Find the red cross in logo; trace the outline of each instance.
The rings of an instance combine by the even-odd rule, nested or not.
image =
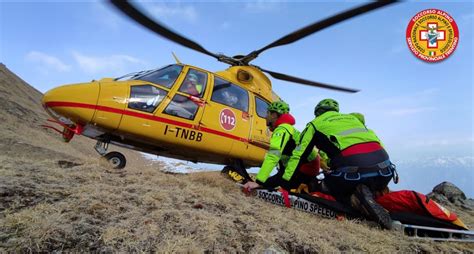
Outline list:
[[[444,41],[446,40],[445,36],[446,32],[446,30],[438,30],[438,23],[436,22],[428,22],[426,28],[429,28],[426,30],[420,30],[419,32],[420,40],[422,41],[426,41],[427,43],[427,48],[438,48],[438,41]]]

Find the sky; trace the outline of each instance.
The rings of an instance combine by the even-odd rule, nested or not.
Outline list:
[[[443,179],[461,186],[470,197],[474,197],[473,68],[473,34],[474,4],[470,1],[430,1],[416,2],[408,1],[382,8],[335,25],[292,44],[267,50],[251,63],[266,69],[326,83],[360,89],[359,93],[351,94],[316,88],[271,79],[274,91],[290,104],[291,110],[297,121],[296,127],[301,130],[312,120],[314,107],[323,98],[333,98],[339,101],[341,112],[360,112],[365,115],[367,126],[375,131],[383,142],[393,161],[399,165],[398,169],[402,179],[401,187],[427,192]],[[153,34],[119,13],[108,2],[86,1],[0,1],[0,61],[30,84],[42,92],[63,84],[86,82],[104,77],[116,77],[131,72],[163,66],[174,62],[172,51],[182,62],[212,71],[224,70],[227,66],[210,57],[183,47]],[[262,47],[291,32],[311,23],[364,3],[359,1],[306,1],[302,2],[270,1],[171,1],[147,1],[136,4],[167,26],[204,46],[208,51],[230,55],[245,54]],[[454,19],[459,29],[459,43],[454,53],[446,60],[436,63],[428,63],[420,60],[411,53],[405,41],[405,32],[410,19],[418,12],[431,7],[448,12]]]

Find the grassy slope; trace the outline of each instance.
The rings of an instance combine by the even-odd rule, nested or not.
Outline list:
[[[216,172],[195,173],[187,175],[174,175],[161,172],[162,165],[146,161],[137,153],[118,149],[126,154],[129,165],[125,171],[109,171],[98,159],[92,147],[95,142],[76,136],[70,144],[63,143],[57,134],[37,128],[47,117],[38,103],[42,95],[4,68],[0,67],[0,251],[44,251],[63,250],[144,251],[151,250],[163,252],[205,251],[228,252],[261,252],[268,249],[285,252],[326,252],[349,251],[386,252],[472,252],[472,245],[456,243],[436,243],[409,239],[396,233],[380,230],[373,223],[356,221],[334,221],[289,209],[275,206],[253,198],[244,196],[232,182],[222,177]],[[456,210],[468,226],[474,226],[474,212]]]

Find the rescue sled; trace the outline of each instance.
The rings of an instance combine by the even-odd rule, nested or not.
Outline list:
[[[442,228],[421,226],[415,225],[403,224],[398,221],[393,221],[392,227],[397,230],[408,236],[415,238],[425,239],[437,241],[446,241],[467,242],[474,243],[474,231],[460,230],[448,229]]]
[[[393,221],[393,228],[410,237],[441,241],[474,242],[474,231],[468,231],[468,229],[459,219],[455,214],[448,211],[448,220],[426,215],[428,214],[421,215],[414,212],[407,212],[406,210],[416,211],[413,207],[407,206],[408,208],[390,211],[390,215]],[[327,218],[341,220],[348,219],[363,218],[363,215],[355,209],[342,204],[336,201],[332,196],[321,193],[301,193],[289,192],[283,189],[273,190],[260,188],[246,194],[251,195],[270,203],[306,212]],[[393,194],[387,196],[384,201],[391,201],[395,197],[399,197],[398,192],[392,192]],[[447,210],[435,202],[425,199],[426,203],[434,202],[435,206],[441,207],[440,210]],[[411,191],[403,191],[403,195]],[[237,184],[242,187],[242,184]],[[419,210],[426,209],[426,207]]]
[[[350,207],[345,206],[338,202],[314,196],[304,193],[290,193],[283,189],[277,190],[259,189],[261,188],[255,190],[248,194],[254,195],[258,198],[270,203],[291,208],[321,216],[326,218],[342,220],[346,218],[351,219],[363,216],[358,211]]]

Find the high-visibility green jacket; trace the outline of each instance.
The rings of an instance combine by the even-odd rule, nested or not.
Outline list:
[[[196,84],[196,89],[199,94],[202,94],[203,86],[202,84]]]
[[[292,154],[283,154],[286,146],[291,144],[287,142],[293,143],[293,147],[296,147],[296,142],[299,138],[299,131],[290,124],[285,123],[279,125],[273,132],[270,141],[270,145],[269,149],[266,154],[264,161],[257,175],[256,179],[264,184],[269,177],[273,169],[278,165],[280,161],[285,168],[289,158]]]
[[[294,118],[291,115],[287,114],[286,115],[290,120],[286,123],[282,123],[277,126],[274,130],[271,137],[269,150],[267,152],[263,163],[257,175],[256,180],[264,184],[269,177],[273,169],[278,165],[280,165],[282,171],[286,167],[289,159],[293,150],[296,146],[299,139],[300,132],[293,126],[294,122]],[[307,157],[311,160],[316,158],[316,153],[314,152]]]
[[[338,154],[347,147],[357,144],[369,142],[376,142],[381,143],[379,139],[372,130],[366,128],[366,127],[356,116],[349,114],[344,114],[333,111],[328,111],[317,117],[315,119],[308,123],[300,138],[299,143],[293,152],[283,175],[283,179],[289,181],[295,170],[301,162],[301,158],[310,152],[315,146],[327,154],[330,160],[333,155]],[[328,147],[332,148],[331,152],[324,149]]]

